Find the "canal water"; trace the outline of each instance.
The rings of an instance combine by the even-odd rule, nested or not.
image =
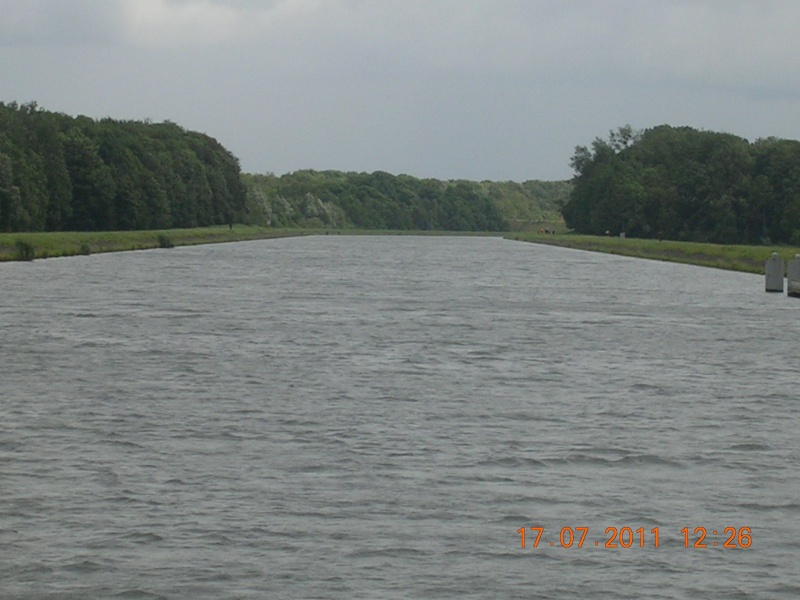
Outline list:
[[[13,599],[158,598],[786,598],[800,597],[799,301],[764,291],[763,277],[480,237],[335,236],[329,235],[0,264],[0,597]]]

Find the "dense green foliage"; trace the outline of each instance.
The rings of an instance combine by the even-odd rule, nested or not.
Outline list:
[[[559,211],[571,189],[570,182],[498,182],[443,181],[377,172],[371,174],[305,170],[281,176],[241,174],[238,160],[212,137],[185,130],[175,124],[89,119],[40,110],[35,104],[0,103],[0,232],[135,230],[198,227],[236,222],[279,227],[307,227],[414,230],[497,231],[535,227],[536,223],[559,220]]]
[[[406,175],[392,175],[384,172],[366,173],[303,170],[277,177],[273,175],[245,175],[244,179],[248,192],[248,212],[255,220],[275,226],[413,230],[500,231],[528,226],[533,223],[558,219],[559,206],[568,196],[571,185],[567,182],[480,182],[421,179]]]
[[[174,227],[192,227],[240,222],[245,212],[245,190],[241,181],[238,160],[215,140],[203,134],[187,131],[172,123],[121,122],[110,119],[96,120],[39,110],[35,103],[21,105],[0,103],[0,231],[80,231],[158,229]]]
[[[800,243],[800,142],[770,138],[751,143],[734,135],[664,125],[636,133],[628,125],[611,134],[608,140],[596,139],[590,147],[578,147],[571,161],[575,172],[573,191],[562,212],[567,225],[580,233],[595,234],[626,232],[627,236],[723,243]]]

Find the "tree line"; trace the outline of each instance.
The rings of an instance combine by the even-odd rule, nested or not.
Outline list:
[[[175,124],[78,117],[42,110],[35,103],[21,104],[0,102],[0,231],[74,231],[185,228],[237,222],[268,226],[419,230],[494,231],[531,228],[537,223],[560,220],[559,212],[571,189],[570,182],[503,182],[445,181],[379,172],[369,173],[302,170],[280,176],[243,174],[237,158],[212,137],[183,129]]]
[[[608,139],[597,138],[590,147],[578,146],[570,164],[575,172],[572,191],[562,211],[566,224],[577,232],[598,235],[623,232],[632,237],[672,239],[703,242],[760,244],[781,243],[800,245],[800,141],[772,138],[760,139],[752,143],[732,134],[663,125],[642,131],[635,131],[628,125],[610,133]]]
[[[204,134],[188,131],[171,122],[156,124],[136,121],[96,120],[82,116],[77,117],[41,110],[34,104],[0,103],[0,231],[123,230],[191,227],[238,222],[244,218],[246,201],[238,160],[216,140]]]
[[[276,226],[416,230],[499,231],[526,228],[535,223],[560,220],[560,207],[567,198],[572,185],[567,182],[505,182],[423,179],[407,175],[394,175],[380,171],[370,173],[302,170],[282,175],[243,175],[248,193],[248,211],[256,220]]]

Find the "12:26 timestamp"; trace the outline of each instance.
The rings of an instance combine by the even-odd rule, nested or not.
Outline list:
[[[683,535],[684,547],[689,547],[700,548],[715,547],[719,546],[723,548],[749,548],[752,543],[752,533],[750,527],[743,527],[739,528],[731,527],[725,527],[722,531],[721,537],[724,541],[716,539],[718,535],[718,530],[709,530],[704,527],[695,527],[693,531],[695,538],[693,542],[690,538],[690,527],[685,527],[680,531]]]

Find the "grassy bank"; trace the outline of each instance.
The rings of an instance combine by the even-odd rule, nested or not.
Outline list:
[[[304,235],[475,235],[496,236],[504,234],[493,232],[406,231],[366,230],[281,229],[236,225],[231,229],[226,226],[190,229],[107,232],[65,232],[0,234],[0,261],[24,260],[130,250],[251,240]],[[761,246],[727,245],[589,236],[563,233],[563,226],[554,234],[542,234],[535,232],[522,232],[506,233],[505,237],[509,239],[651,259],[685,263],[709,267],[763,274],[765,262],[774,251],[787,260],[800,253],[800,248]]]
[[[18,233],[0,234],[0,261],[37,259],[42,258],[82,255],[97,253],[134,250],[261,239],[301,235],[308,232],[303,230],[276,229],[239,225],[235,225],[232,229],[227,226],[187,229],[105,232],[70,232]]]
[[[724,245],[704,243],[634,239],[621,239],[617,237],[605,237],[568,234],[560,234],[517,233],[505,236],[509,239],[554,245],[584,250],[608,253],[641,258],[684,263],[729,270],[763,274],[766,260],[776,251],[785,261],[800,253],[800,248],[768,246]]]
[[[0,234],[0,261],[23,260],[83,255],[106,252],[125,251],[192,245],[252,240],[305,235],[451,235],[502,236],[500,232],[473,232],[382,230],[284,229],[234,225],[233,230],[226,226],[189,229],[101,232],[78,232],[14,233]]]

